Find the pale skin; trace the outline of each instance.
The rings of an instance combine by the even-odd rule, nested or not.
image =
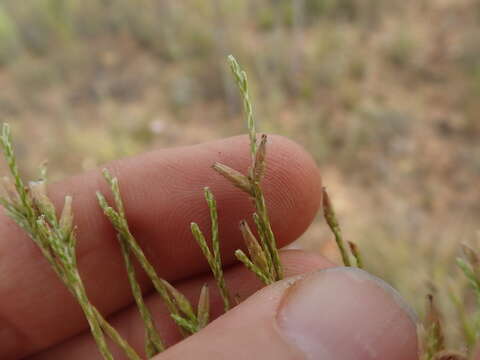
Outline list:
[[[157,151],[112,163],[108,167],[119,179],[131,228],[160,275],[168,280],[195,302],[202,284],[207,281],[211,284],[213,318],[222,314],[222,303],[208,274],[208,267],[189,231],[189,223],[194,220],[205,231],[209,226],[208,209],[203,198],[202,188],[209,185],[218,200],[220,232],[227,284],[242,302],[228,313],[213,321],[207,328],[185,340],[180,337],[144,274],[139,279],[162,336],[172,347],[153,358],[157,360],[273,359],[279,360],[314,359],[368,359],[417,360],[417,343],[414,323],[407,308],[393,291],[365,273],[340,268],[321,256],[300,251],[281,251],[287,279],[257,292],[261,285],[250,272],[234,261],[233,251],[242,246],[238,222],[251,216],[252,208],[249,199],[210,168],[216,160],[245,173],[250,162],[247,137],[235,137],[205,144]],[[101,360],[80,309],[33,244],[11,220],[1,213],[0,218],[0,360],[41,359]],[[109,193],[99,171],[93,171],[51,186],[50,195],[59,204],[66,194],[73,195],[78,237],[78,263],[91,300],[131,344],[142,354],[144,332],[132,299],[115,234],[96,203],[95,190]],[[274,229],[280,246],[285,246],[299,237],[311,223],[320,205],[322,185],[318,169],[309,155],[299,146],[284,138],[271,136],[268,143],[267,171],[263,185]],[[124,359],[119,351],[113,348],[115,359]]]

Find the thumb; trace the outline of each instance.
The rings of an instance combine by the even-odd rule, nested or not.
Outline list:
[[[414,360],[418,358],[416,328],[414,315],[392,287],[361,270],[350,268],[331,268],[300,277],[285,280],[263,289],[228,313],[214,321],[202,331],[178,344],[157,356],[154,360],[169,360],[190,359],[205,360],[226,359],[241,360],[264,359],[287,360],[307,359],[336,360],[369,360],[378,359],[401,360]]]

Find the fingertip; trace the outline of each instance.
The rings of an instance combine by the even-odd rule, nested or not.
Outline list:
[[[366,360],[381,359],[410,360],[418,358],[418,346],[416,332],[416,319],[411,309],[390,285],[360,269],[339,267],[315,272],[296,281],[286,292],[282,299],[277,316],[277,320],[280,331],[287,341],[300,350],[309,359]]]

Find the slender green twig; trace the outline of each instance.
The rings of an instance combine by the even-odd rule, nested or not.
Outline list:
[[[156,327],[150,312],[144,301],[142,291],[138,283],[129,248],[125,240],[120,236],[118,236],[120,245],[126,268],[129,281],[134,298],[144,324],[146,333],[145,352],[148,358],[152,357],[157,354],[165,350],[165,347]]]
[[[240,230],[250,256],[250,258],[257,268],[264,274],[270,274],[273,281],[274,279],[274,274],[270,259],[266,258],[268,253],[265,249],[264,243],[260,244],[257,240],[250,228],[247,222],[244,220],[240,222]]]
[[[8,186],[8,181],[4,181],[7,195],[0,200],[7,213],[18,225],[24,229],[29,236],[40,249],[42,253],[65,285],[78,301],[86,317],[94,339],[103,358],[109,360],[114,358],[108,347],[101,325],[103,318],[89,300],[82,280],[78,271],[75,250],[76,240],[71,207],[72,198],[67,195],[60,219],[57,218],[55,207],[48,197],[46,190],[46,169],[41,169],[41,177],[39,181],[30,183],[28,187],[23,183],[19,173],[15,155],[13,150],[11,132],[8,124],[3,124],[0,139],[0,143],[12,177],[14,181],[12,187]],[[128,359],[139,360],[138,355],[131,353]]]
[[[212,193],[207,186],[204,190],[204,195],[210,211],[212,244],[212,249],[211,251],[204,236],[197,223],[191,223],[191,230],[193,235],[200,247],[204,256],[206,259],[210,267],[217,284],[223,303],[225,312],[229,310],[231,306],[231,298],[225,281],[221,257],[219,236],[218,215],[216,202]]]
[[[125,209],[121,197],[118,180],[110,175],[108,171],[104,170],[103,174],[111,189],[113,195],[117,213],[115,217],[123,230],[118,233],[117,237],[119,242],[126,267],[127,273],[133,296],[144,324],[146,334],[145,351],[148,357],[152,357],[158,353],[163,351],[165,347],[156,327],[150,312],[143,299],[143,294],[136,278],[135,270],[131,258],[131,248],[128,237],[124,234],[129,233],[128,224],[126,221]],[[105,211],[113,212],[105,205],[105,201],[99,197],[99,201]],[[135,240],[130,239],[130,243]]]
[[[133,360],[142,360],[140,356],[137,353],[128,343],[108,321],[102,316],[98,310],[94,306],[93,310],[102,329],[109,337],[119,348],[123,350],[128,359]]]
[[[256,148],[257,144],[256,133],[255,119],[253,113],[253,106],[250,98],[248,81],[246,72],[242,69],[236,60],[233,55],[229,55],[228,60],[232,74],[235,77],[236,83],[242,96],[244,109],[247,121],[247,125],[249,133],[251,152],[253,159],[256,153]]]
[[[236,258],[240,261],[251,271],[265,284],[268,285],[272,284],[274,281],[269,275],[268,277],[269,274],[264,273],[258,266],[254,264],[242,250],[238,249],[235,253]]]
[[[349,241],[348,240],[348,244],[351,252],[354,258],[356,263],[356,267],[363,269],[364,268],[363,259],[359,248],[357,244],[353,242]]]
[[[216,171],[230,181],[234,185],[248,194],[251,198],[255,207],[254,219],[260,239],[259,243],[261,250],[264,254],[262,259],[268,262],[268,266],[260,266],[250,259],[241,251],[237,251],[236,255],[247,267],[253,271],[266,283],[270,283],[279,280],[283,278],[283,270],[281,264],[275,237],[272,229],[264,196],[260,184],[265,172],[265,166],[267,135],[262,135],[261,140],[257,142],[256,124],[253,114],[253,106],[250,97],[247,76],[234,57],[230,55],[228,59],[232,73],[235,79],[243,100],[244,107],[250,143],[251,165],[246,176],[224,164],[216,163],[213,167]],[[250,245],[254,244],[250,241]]]
[[[121,243],[136,257],[140,264],[151,280],[155,288],[167,307],[173,319],[179,327],[183,335],[187,335],[199,330],[199,322],[193,308],[187,299],[177,290],[165,280],[161,279],[139,245],[137,241],[130,231],[119,187],[118,179],[110,174],[105,168],[103,173],[106,180],[110,186],[114,199],[116,209],[110,206],[104,196],[99,192],[97,192],[97,198],[100,206],[107,217],[117,232]],[[151,326],[152,320],[146,319],[145,327],[147,332],[147,341],[156,339],[157,345],[151,341],[147,344],[149,348],[161,349],[157,341],[161,338],[155,328]],[[143,317],[149,315],[143,308]],[[136,281],[134,277],[130,275],[130,281]],[[133,289],[137,285],[133,285]]]
[[[114,195],[114,200],[118,210],[116,210],[110,206],[104,196],[99,192],[97,192],[97,199],[100,206],[111,223],[120,236],[128,245],[130,250],[136,257],[144,270],[150,278],[155,288],[162,298],[170,312],[174,313],[178,310],[169,295],[167,290],[148,259],[145,255],[134,236],[131,234],[124,210],[123,203],[120,196],[120,192],[117,179],[111,176],[108,170],[104,169],[103,173],[105,178],[111,187],[111,190]]]
[[[325,188],[323,188],[322,198],[323,200],[323,206],[324,216],[327,223],[333,233],[344,264],[346,266],[351,266],[350,256],[347,249],[341,230],[340,226],[337,219],[332,203],[328,194]]]

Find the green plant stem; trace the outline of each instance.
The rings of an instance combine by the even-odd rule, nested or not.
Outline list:
[[[229,310],[231,306],[231,298],[225,281],[221,257],[219,234],[218,217],[217,205],[214,197],[208,186],[204,190],[205,198],[209,208],[211,223],[212,249],[211,251],[204,236],[197,223],[191,223],[191,231],[209,265],[215,280],[223,302],[225,312]]]
[[[125,340],[118,332],[115,328],[110,325],[106,320],[99,312],[96,308],[92,308],[102,329],[108,335],[110,339],[122,349],[129,360],[142,360],[140,356],[136,352]]]
[[[248,172],[248,176],[243,175],[237,171],[222,164],[215,164],[214,169],[230,181],[236,186],[249,194],[253,201],[256,212],[254,218],[260,238],[260,243],[264,252],[263,258],[267,260],[268,266],[263,269],[259,267],[242,252],[236,254],[241,258],[245,265],[251,269],[255,269],[257,276],[259,276],[258,270],[262,273],[261,278],[267,283],[282,279],[284,275],[276,242],[275,236],[272,229],[264,196],[261,188],[260,183],[265,171],[265,164],[267,136],[262,134],[261,141],[257,143],[256,123],[253,113],[253,106],[250,98],[249,87],[246,73],[240,66],[234,57],[231,54],[228,58],[229,64],[242,98],[243,102],[247,125],[250,144],[251,165]]]
[[[236,258],[240,261],[261,280],[264,284],[268,285],[273,284],[274,280],[266,275],[265,274],[259,267],[254,264],[242,250],[236,250],[235,253]]]
[[[135,270],[131,259],[129,247],[127,242],[119,236],[119,242],[121,246],[121,249],[125,264],[126,264],[127,274],[133,295],[145,327],[146,334],[145,351],[148,358],[152,357],[157,354],[165,350],[165,347],[157,330],[150,312],[143,299],[143,294],[136,278]]]
[[[173,319],[179,327],[180,332],[185,336],[191,334],[193,329],[199,329],[197,316],[189,302],[185,297],[166,281],[160,278],[140,247],[137,241],[130,231],[126,217],[117,178],[111,176],[109,172],[105,168],[104,176],[109,184],[114,197],[116,208],[111,207],[101,193],[97,191],[97,198],[100,206],[118,234],[119,238],[136,258],[153,283],[154,287],[166,305]],[[154,329],[147,324],[145,324],[147,332]],[[154,347],[151,342],[149,348]]]
[[[164,301],[168,309],[172,313],[178,313],[175,305],[170,298],[167,290],[151,264],[138,244],[135,238],[131,233],[129,229],[128,224],[124,218],[111,207],[110,207],[101,193],[97,192],[97,197],[100,205],[116,230],[121,237],[128,245],[130,250],[135,256],[144,270],[151,280],[156,290]]]
[[[249,88],[246,72],[242,69],[236,60],[232,55],[228,55],[228,60],[232,74],[234,75],[235,79],[243,100],[244,111],[246,115],[247,121],[247,126],[249,130],[250,145],[252,157],[252,162],[254,158],[256,151],[256,134],[255,119],[253,113],[253,107],[252,103],[250,99]]]
[[[75,249],[76,240],[72,223],[73,219],[71,212],[71,198],[66,196],[64,208],[59,222],[57,218],[55,208],[46,195],[46,169],[41,170],[42,177],[40,181],[31,183],[29,187],[25,186],[20,176],[12,144],[10,128],[7,124],[3,124],[0,139],[0,143],[12,177],[14,181],[14,189],[7,189],[7,198],[2,198],[1,202],[8,214],[29,236],[40,249],[42,253],[51,265],[53,269],[79,303],[86,317],[94,339],[103,358],[109,360],[114,359],[107,345],[104,334],[100,326],[93,306],[89,300],[79,273],[76,260]]]
[[[323,206],[324,216],[327,223],[331,230],[334,235],[336,243],[340,252],[344,265],[349,267],[351,264],[350,257],[342,235],[341,229],[339,224],[332,204],[329,196],[325,188],[323,188],[322,196],[323,200]]]
[[[87,320],[89,324],[93,337],[97,344],[99,350],[104,358],[109,360],[113,360],[113,356],[108,347],[105,340],[104,334],[98,320],[99,320],[99,315],[95,308],[91,304],[87,296],[84,286],[83,286],[79,275],[77,271],[70,273],[69,275],[73,284],[72,289],[77,299],[85,314]],[[130,359],[135,360],[140,358],[130,357]]]
[[[260,232],[261,231],[265,239],[265,243],[268,250],[267,252],[272,261],[272,265],[274,276],[276,280],[281,280],[284,276],[277,245],[275,237],[270,222],[264,196],[259,184],[255,182],[256,183],[252,183],[256,213],[258,216],[259,222],[258,222],[261,228]]]
[[[348,244],[351,252],[355,260],[356,264],[357,267],[363,269],[364,267],[363,259],[361,253],[357,244],[353,242],[349,241]]]

